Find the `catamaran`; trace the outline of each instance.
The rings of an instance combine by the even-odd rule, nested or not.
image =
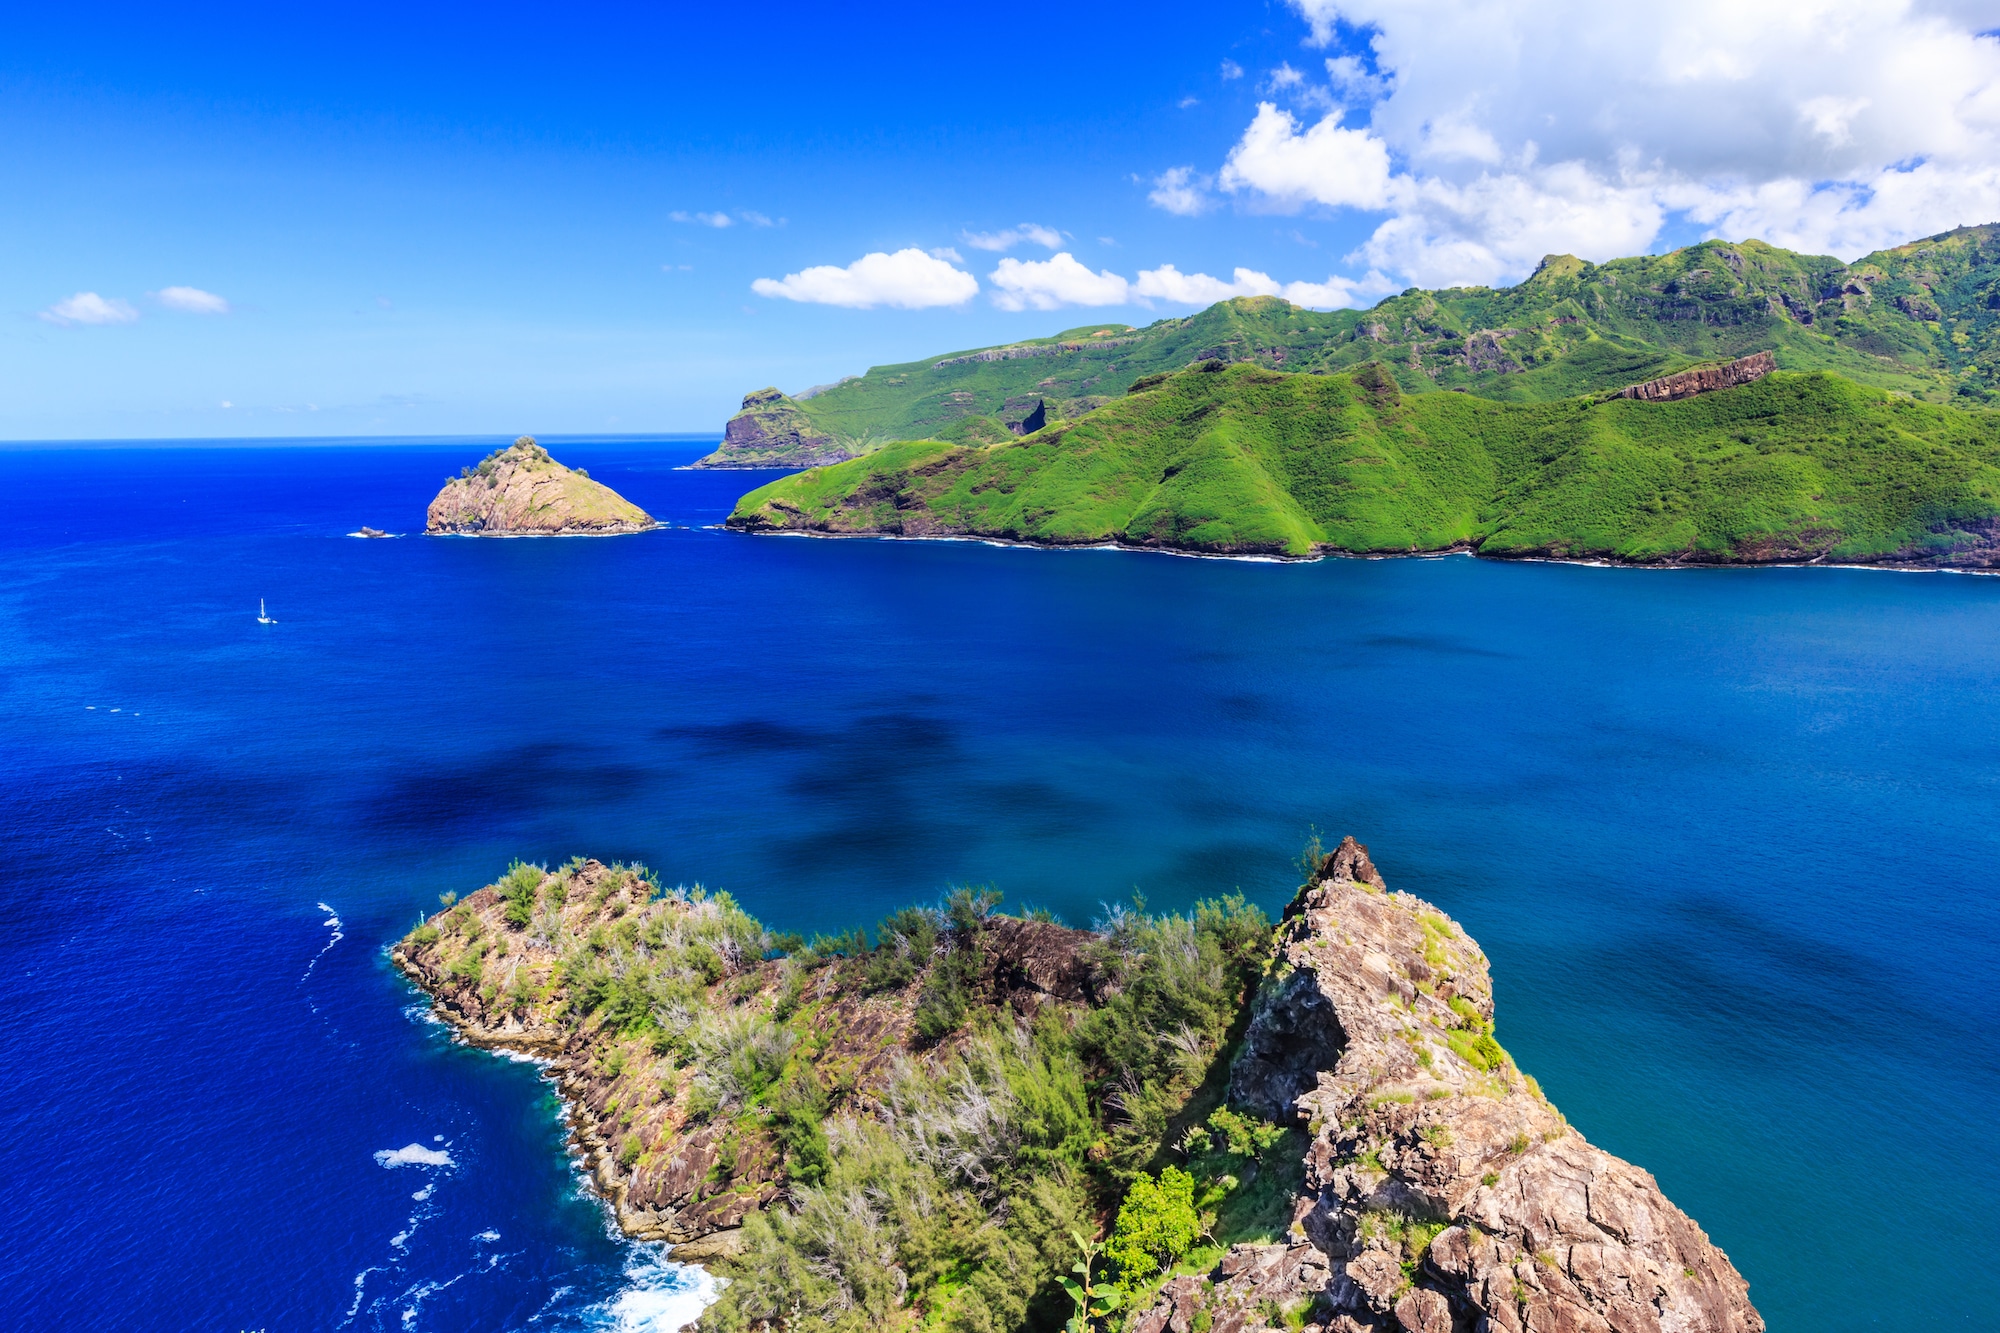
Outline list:
[[[264,599],[260,598],[260,606],[259,610],[258,623],[263,624],[273,624],[277,623],[274,618],[269,617],[266,611]]]

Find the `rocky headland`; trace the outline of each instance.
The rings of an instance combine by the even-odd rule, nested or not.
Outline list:
[[[772,936],[726,895],[661,887],[640,869],[578,860],[554,871],[522,865],[413,930],[391,954],[466,1041],[539,1055],[569,1104],[572,1132],[623,1227],[731,1276],[701,1326],[716,1329],[1029,1328],[1225,1333],[1274,1328],[1356,1333],[1761,1333],[1742,1275],[1644,1171],[1587,1143],[1496,1042],[1487,959],[1461,928],[1421,899],[1388,890],[1365,848],[1350,838],[1319,856],[1277,928],[1238,896],[1201,904],[1186,917],[1118,913],[1094,932],[995,912],[996,896],[960,890],[937,907],[896,912],[874,932],[803,941]]]
[[[721,446],[693,464],[699,468],[803,468],[837,463],[856,456],[858,452],[816,426],[794,399],[772,386],[746,394],[739,412],[728,421]]]
[[[494,536],[611,535],[643,531],[658,526],[656,520],[606,486],[555,461],[532,437],[524,436],[447,481],[427,508],[426,529],[428,533]]]

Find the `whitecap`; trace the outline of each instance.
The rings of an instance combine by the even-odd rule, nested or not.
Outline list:
[[[496,1241],[500,1239],[500,1233],[494,1230],[489,1229],[476,1234],[473,1238],[477,1241],[488,1243]]]
[[[415,1201],[422,1202],[428,1200],[434,1192],[435,1186],[428,1184],[421,1189],[413,1193],[411,1197]]]
[[[448,1152],[427,1148],[415,1142],[399,1149],[377,1151],[373,1156],[380,1166],[391,1169],[409,1165],[436,1167],[450,1167],[454,1163]]]
[[[321,957],[344,939],[341,920],[331,907],[323,902],[315,904],[319,910],[327,914],[328,919],[322,924],[333,931],[331,937],[318,953],[310,960],[300,979],[301,983],[309,978]]]
[[[693,1322],[718,1297],[722,1282],[701,1268],[671,1261],[662,1250],[648,1245],[634,1245],[628,1254],[625,1270],[626,1285],[616,1296],[589,1311],[592,1327],[611,1329],[618,1333],[672,1333]]]

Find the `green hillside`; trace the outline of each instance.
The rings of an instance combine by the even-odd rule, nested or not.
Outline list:
[[[1661,255],[1593,263],[1555,255],[1514,288],[1411,289],[1367,311],[1312,312],[1271,297],[1235,299],[1190,316],[1145,325],[1095,324],[1000,348],[972,349],[874,369],[796,402],[813,424],[855,452],[896,440],[934,438],[977,444],[1011,438],[1009,427],[1043,401],[1051,424],[1079,416],[1120,395],[1137,379],[1210,357],[1288,372],[1333,372],[1376,359],[1388,367],[1405,394],[1450,388],[1505,402],[1548,401],[1620,386],[1703,361],[1771,349],[1785,371],[1833,371],[1857,382],[1934,401],[1988,402],[2000,391],[2000,224],[1962,229],[1868,256],[1852,265],[1752,242],[1709,242]]]
[[[1823,373],[1775,373],[1754,384],[1665,404],[1586,395],[1542,403],[1501,403],[1462,393],[1406,394],[1381,362],[1337,375],[1300,375],[1212,362],[1153,381],[1090,415],[1005,444],[975,448],[940,442],[900,443],[859,459],[787,477],[744,496],[729,522],[738,528],[919,535],[968,534],[1055,544],[1114,542],[1221,553],[1375,553],[1473,549],[1485,554],[1713,561],[1812,559],[1986,565],[2000,561],[2000,413],[1932,405]]]

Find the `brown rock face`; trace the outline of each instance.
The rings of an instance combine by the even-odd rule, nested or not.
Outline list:
[[[814,424],[797,402],[773,386],[747,394],[738,413],[727,422],[723,444],[694,465],[703,468],[802,468],[835,464],[857,455]]]
[[[525,436],[445,484],[427,509],[426,532],[494,536],[607,535],[637,532],[658,526],[653,518],[605,486],[556,462],[532,437]]]
[[[1771,352],[1759,352],[1721,365],[1696,368],[1629,387],[1619,391],[1619,397],[1649,401],[1674,401],[1713,391],[1751,383],[1776,370],[1775,360]]]
[[[1693,1221],[1666,1199],[1650,1174],[1587,1143],[1492,1041],[1492,988],[1481,950],[1456,924],[1418,898],[1387,891],[1365,848],[1350,838],[1323,859],[1281,928],[1278,965],[1261,997],[1232,1077],[1232,1101],[1309,1124],[1312,1137],[1289,1245],[1239,1246],[1207,1279],[1181,1279],[1133,1326],[1154,1333],[1191,1328],[1195,1308],[1207,1310],[1213,1333],[1261,1326],[1264,1303],[1311,1304],[1310,1319],[1332,1333],[1762,1333],[1764,1322],[1747,1299],[1747,1283]]]

